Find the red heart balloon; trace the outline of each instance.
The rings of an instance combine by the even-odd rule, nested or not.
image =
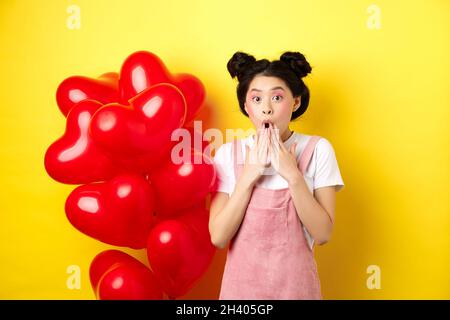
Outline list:
[[[148,240],[147,251],[148,259],[158,281],[165,292],[172,298],[178,297],[188,292],[206,271],[210,264],[215,252],[215,247],[211,244],[208,227],[209,215],[205,208],[198,207],[192,208],[182,213],[178,219],[170,220],[165,220],[156,225],[149,234]]]
[[[111,83],[118,91],[119,75],[117,72],[108,72],[103,74],[98,77],[99,79],[104,81],[108,83],[108,82]]]
[[[95,293],[97,289],[99,281],[102,277],[110,268],[116,264],[130,262],[134,263],[135,259],[121,251],[117,250],[107,250],[100,253],[95,257],[91,263],[89,271],[89,275],[91,284]]]
[[[120,95],[124,100],[128,100],[135,96],[146,89],[158,83],[169,83],[170,73],[165,66],[161,59],[156,55],[150,52],[144,51],[137,51],[127,57],[123,63],[121,68],[119,80]]]
[[[201,106],[205,99],[205,89],[201,81],[196,77],[190,74],[183,73],[181,74],[177,74],[172,77],[171,83],[177,86],[182,92],[186,100],[187,104],[187,113],[185,122],[187,123],[193,119],[200,109]]]
[[[80,186],[73,190],[66,200],[65,210],[68,218],[74,227],[85,234],[103,242],[113,245],[130,247],[136,249],[145,248],[147,237],[152,227],[154,210],[154,195],[152,187],[144,177],[132,174],[123,174],[116,177],[107,182],[91,184]]]
[[[186,121],[190,121],[195,115],[200,108],[205,98],[205,90],[203,85],[199,79],[192,75],[188,74],[180,74],[172,76],[160,58],[153,53],[145,51],[139,51],[129,55],[122,65],[120,76],[119,84],[121,96],[123,100],[128,100],[135,96],[146,89],[158,83],[170,83],[178,87],[183,94],[186,100],[187,110]]]
[[[204,200],[207,194],[213,190],[216,182],[216,171],[211,159],[199,152],[197,152],[190,148],[188,148],[179,153],[188,152],[179,157],[175,154],[172,154],[172,159],[160,167],[151,174],[149,178],[155,190],[155,195],[158,199],[156,211],[160,214],[167,217],[176,215],[178,211],[195,205]],[[174,153],[178,150],[174,148]]]
[[[163,295],[159,285],[152,271],[139,261],[129,255],[117,250],[107,250],[97,255],[92,262],[90,266],[90,278],[92,286],[97,298],[103,300],[145,300],[162,299]]]
[[[118,86],[118,74],[113,72],[102,74],[98,79],[81,76],[72,76],[62,81],[62,83],[57,87],[56,97],[57,103],[62,113],[66,116],[75,104],[86,99],[91,99],[99,101],[103,104],[121,101]]]
[[[145,158],[148,163],[146,167],[150,170],[155,164],[161,161],[162,155],[168,153],[171,142],[172,132],[183,125],[185,117],[186,107],[183,95],[175,86],[165,83],[160,83],[145,90],[130,100],[130,106],[125,106],[118,104],[108,104],[99,109],[93,116],[90,127],[91,134],[95,142],[109,153],[115,159],[121,159],[132,164],[134,160],[144,163],[137,158]]]
[[[67,121],[65,133],[47,149],[45,156],[45,167],[49,175],[57,181],[68,184],[84,184],[109,179],[122,170],[114,164],[112,160],[96,147],[88,133],[89,126],[92,116],[103,105],[95,100],[83,100],[75,105],[69,113],[67,117]]]

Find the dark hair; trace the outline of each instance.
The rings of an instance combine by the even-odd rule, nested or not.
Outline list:
[[[237,88],[237,96],[241,111],[244,115],[249,116],[245,110],[244,104],[249,85],[253,78],[258,75],[278,77],[284,81],[292,92],[293,97],[301,96],[301,106],[291,115],[291,121],[302,115],[307,109],[310,97],[309,90],[302,79],[313,70],[302,53],[296,52],[285,52],[281,55],[279,60],[270,61],[266,59],[257,60],[252,56],[238,50],[227,63],[227,68],[232,78],[237,77],[239,82]]]

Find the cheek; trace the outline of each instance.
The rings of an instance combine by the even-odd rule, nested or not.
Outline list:
[[[258,121],[257,117],[255,117],[255,115],[252,109],[250,108],[248,108],[248,112],[249,118],[252,122],[252,123],[256,125],[256,124]]]
[[[253,119],[255,115],[255,112],[253,106],[251,106],[251,104],[247,103],[247,105],[250,105],[250,106],[247,107],[247,112],[250,118]]]
[[[247,107],[247,112],[250,117],[253,117],[254,115],[253,109],[251,107]]]
[[[278,105],[278,109],[280,117],[285,118],[290,118],[292,113],[291,105],[288,103],[283,103]]]

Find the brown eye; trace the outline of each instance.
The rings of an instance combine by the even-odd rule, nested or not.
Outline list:
[[[274,98],[277,97],[279,97],[279,99],[275,99],[275,101],[279,101],[282,100],[282,96],[278,95],[274,96]]]

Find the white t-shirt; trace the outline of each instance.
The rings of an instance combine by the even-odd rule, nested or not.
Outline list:
[[[321,137],[317,143],[309,165],[304,176],[306,182],[311,192],[315,189],[328,186],[336,186],[336,191],[339,191],[345,186],[342,178],[340,172],[334,150],[330,142],[325,138]],[[228,142],[218,148],[213,160],[217,171],[218,182],[216,191],[228,193],[230,196],[234,190],[236,183],[234,173],[234,169],[232,149],[232,142]],[[269,189],[281,189],[289,187],[287,181],[271,167],[266,168],[263,174],[256,184],[257,186]],[[296,142],[296,156],[298,162],[302,153],[311,136],[302,133],[294,132],[284,143],[285,147],[289,150],[292,144]],[[249,136],[241,140],[243,160],[246,156],[246,145],[252,148],[254,141],[253,135]],[[314,241],[305,228],[304,231],[311,248]]]

